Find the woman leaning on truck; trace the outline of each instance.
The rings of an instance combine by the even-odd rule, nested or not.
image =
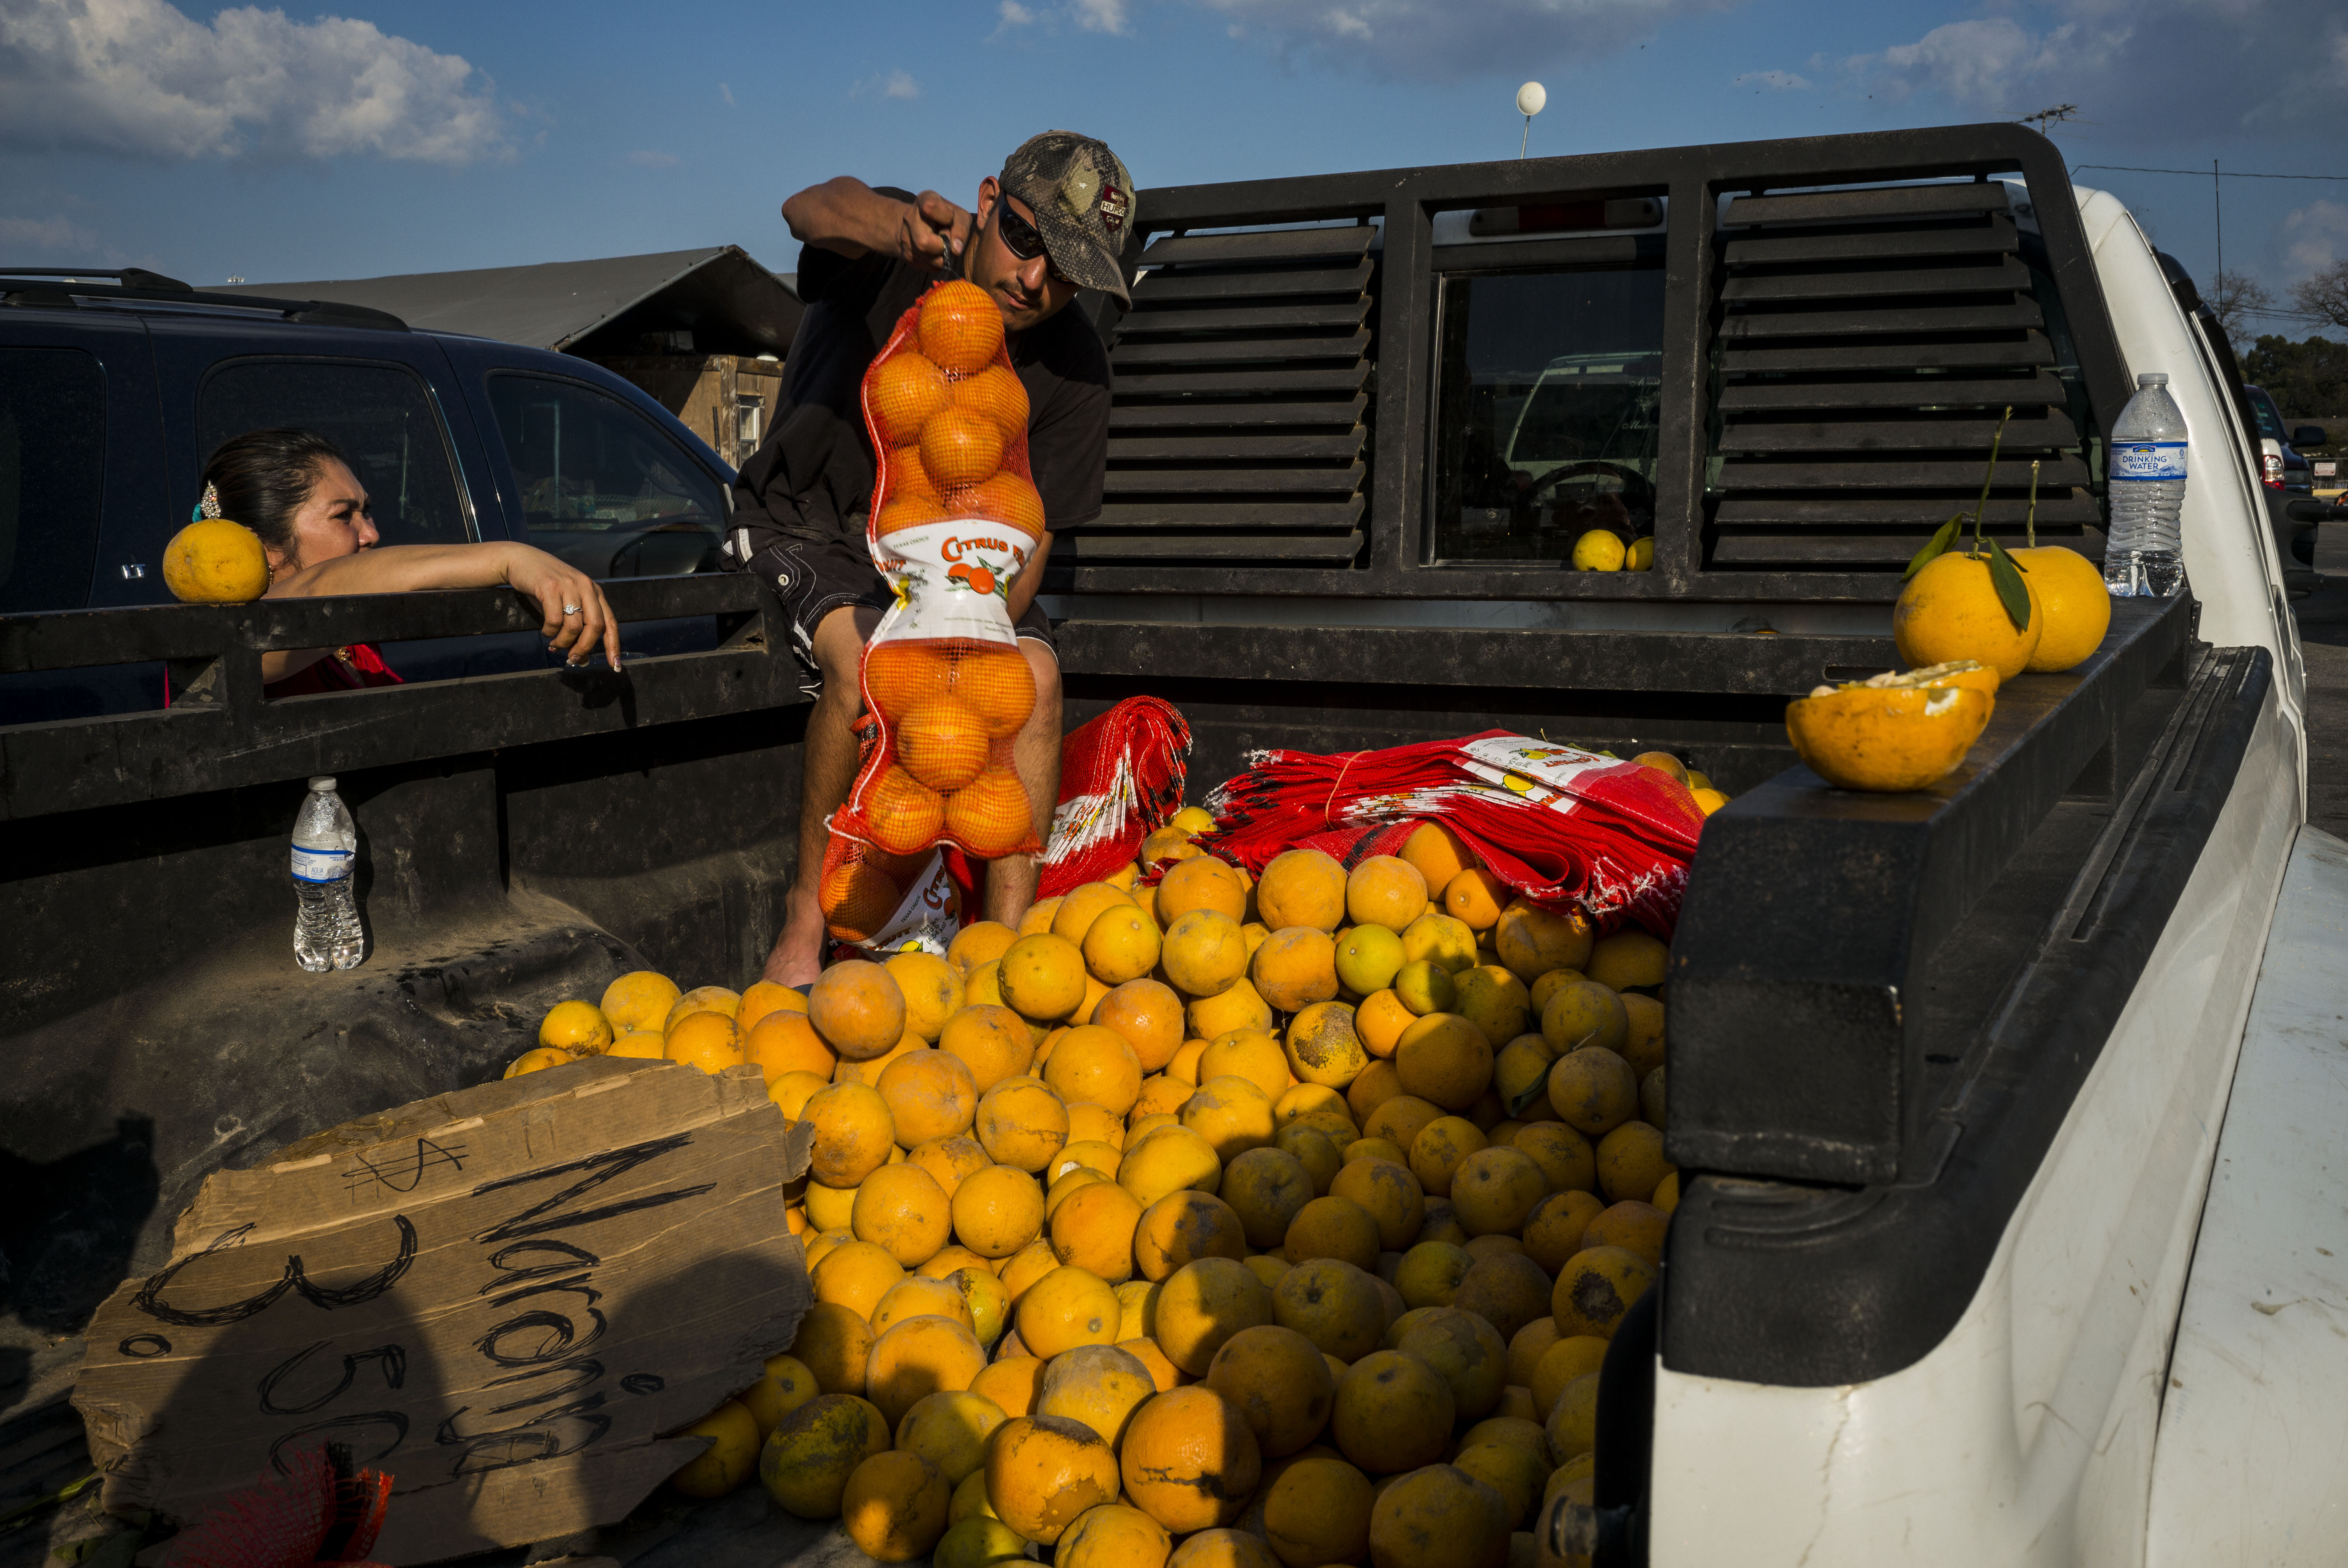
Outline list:
[[[252,529],[263,542],[272,577],[265,598],[317,597],[509,585],[542,614],[543,633],[573,668],[583,666],[599,643],[613,669],[621,667],[617,621],[594,580],[551,555],[524,544],[505,541],[379,547],[366,490],[340,449],[324,435],[296,427],[251,431],[223,443],[206,462],[198,516],[232,518]],[[371,644],[355,643],[342,648],[271,651],[261,657],[265,694],[274,697],[399,683]]]

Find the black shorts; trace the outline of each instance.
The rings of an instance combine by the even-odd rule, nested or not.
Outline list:
[[[894,601],[893,594],[861,546],[839,539],[813,540],[786,539],[759,553],[751,567],[778,591],[792,627],[794,645],[803,665],[819,679],[812,651],[813,635],[826,615],[841,607],[866,606],[885,611]],[[1018,638],[1039,642],[1056,658],[1056,649],[1046,616],[1033,602],[1013,623]],[[810,684],[810,695],[820,689]]]

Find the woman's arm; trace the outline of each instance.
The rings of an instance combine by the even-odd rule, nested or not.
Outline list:
[[[932,267],[942,266],[950,255],[959,255],[969,232],[971,214],[933,191],[925,191],[911,204],[884,196],[851,177],[841,176],[798,192],[785,202],[781,210],[794,238],[853,260],[876,251]]]
[[[621,668],[618,623],[598,586],[588,576],[546,552],[518,543],[498,541],[468,544],[379,547],[324,561],[274,579],[265,598],[283,598],[391,593],[442,589],[510,586],[536,607],[544,622],[541,632],[554,647],[570,652],[572,666],[582,665],[600,643],[613,670]],[[262,657],[264,682],[276,682],[326,656],[327,649],[271,651]],[[577,615],[565,615],[565,606],[578,606]]]

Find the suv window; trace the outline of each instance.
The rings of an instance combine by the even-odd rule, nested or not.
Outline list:
[[[2258,433],[2260,438],[2275,440],[2280,443],[2284,440],[2284,430],[2279,412],[2268,393],[2261,386],[2249,385],[2245,389],[2258,422]]]
[[[599,579],[677,575],[715,569],[726,504],[719,485],[648,420],[619,400],[582,384],[548,377],[500,373],[489,378],[490,399],[513,472],[530,541]]]
[[[229,438],[260,428],[299,427],[320,431],[342,447],[368,494],[374,520],[385,545],[460,543],[472,538],[452,457],[435,404],[421,378],[408,366],[320,359],[239,359],[217,366],[206,376],[198,397],[196,423],[200,462]]]
[[[39,348],[0,348],[0,613],[53,610],[87,605],[97,544],[102,492],[105,395],[103,374],[95,358],[80,350]]]
[[[1664,272],[1643,259],[1631,264],[1450,276],[1442,278],[1432,552],[1437,560],[1562,561],[1582,532],[1604,527],[1626,540],[1653,532],[1663,340]]]

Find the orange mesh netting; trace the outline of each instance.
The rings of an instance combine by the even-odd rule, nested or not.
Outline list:
[[[898,596],[865,651],[860,675],[866,709],[879,723],[879,743],[870,749],[831,832],[891,856],[916,856],[947,844],[983,859],[1040,850],[1031,803],[1012,764],[1013,742],[1036,702],[1033,672],[1016,645],[1006,598],[1044,532],[1043,505],[1030,477],[1026,453],[1027,395],[1010,363],[999,309],[983,289],[960,279],[939,283],[906,312],[864,377],[863,405],[880,468],[867,539],[873,560]]]

